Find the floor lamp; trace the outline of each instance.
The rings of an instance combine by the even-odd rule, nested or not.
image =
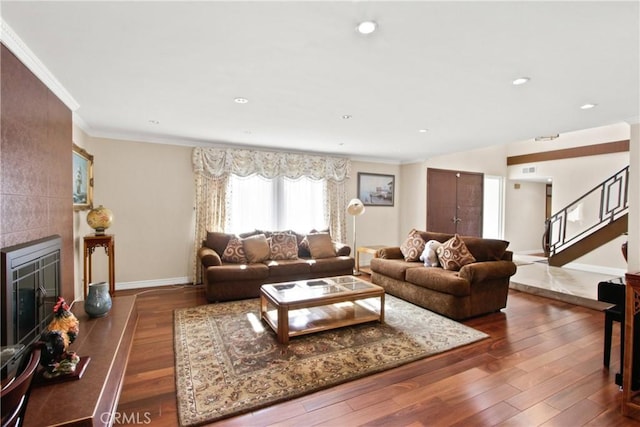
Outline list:
[[[349,203],[347,209],[347,213],[353,217],[353,249],[357,260],[355,268],[354,275],[360,275],[359,265],[357,253],[356,238],[356,217],[362,215],[365,211],[365,207],[360,199],[354,198]]]

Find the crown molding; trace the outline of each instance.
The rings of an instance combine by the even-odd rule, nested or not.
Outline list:
[[[37,77],[72,111],[77,110],[80,105],[62,85],[48,69],[4,20],[0,18],[0,42],[3,44]]]

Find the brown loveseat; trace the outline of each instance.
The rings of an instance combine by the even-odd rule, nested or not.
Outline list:
[[[258,297],[260,286],[266,283],[273,283],[341,275],[349,275],[353,273],[354,259],[349,256],[352,250],[349,246],[332,241],[328,233],[314,232],[304,235],[292,231],[274,232],[257,230],[237,235],[213,232],[209,232],[198,253],[202,269],[202,280],[206,287],[206,297],[209,302],[243,299]]]
[[[386,292],[453,319],[459,320],[498,311],[506,306],[510,278],[516,271],[516,266],[512,261],[512,252],[506,250],[508,241],[463,236],[459,236],[475,260],[463,266],[456,271],[455,267],[451,270],[440,267],[425,266],[423,262],[415,259],[415,252],[405,260],[407,252],[406,241],[403,247],[389,247],[378,250],[377,257],[371,260],[372,282],[384,288]],[[455,235],[423,231],[413,230],[408,241],[425,243],[433,240],[443,243],[448,241]]]

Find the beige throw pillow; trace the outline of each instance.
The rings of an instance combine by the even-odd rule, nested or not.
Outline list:
[[[400,248],[406,262],[407,261],[418,261],[420,256],[423,252],[425,247],[425,243],[426,243],[420,234],[416,229],[412,229]]]
[[[243,244],[240,238],[236,236],[230,237],[230,239],[222,255],[222,260],[226,262],[237,263],[246,263],[247,261],[243,247]]]
[[[441,265],[447,270],[457,271],[465,265],[475,262],[476,260],[471,254],[458,234],[455,234],[452,238],[443,243],[436,251]]]
[[[325,233],[317,233],[315,234],[310,234],[306,236],[309,245],[309,249],[312,257],[318,259],[323,258],[336,257],[336,252],[333,243],[329,234]]]
[[[269,244],[264,234],[259,234],[243,239],[242,242],[243,248],[247,259],[249,263],[258,263],[269,259],[271,254]]]

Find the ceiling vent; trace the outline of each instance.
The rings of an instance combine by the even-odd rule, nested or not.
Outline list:
[[[532,166],[530,167],[526,167],[522,169],[522,173],[525,174],[529,174],[534,173],[536,172],[536,168]]]

